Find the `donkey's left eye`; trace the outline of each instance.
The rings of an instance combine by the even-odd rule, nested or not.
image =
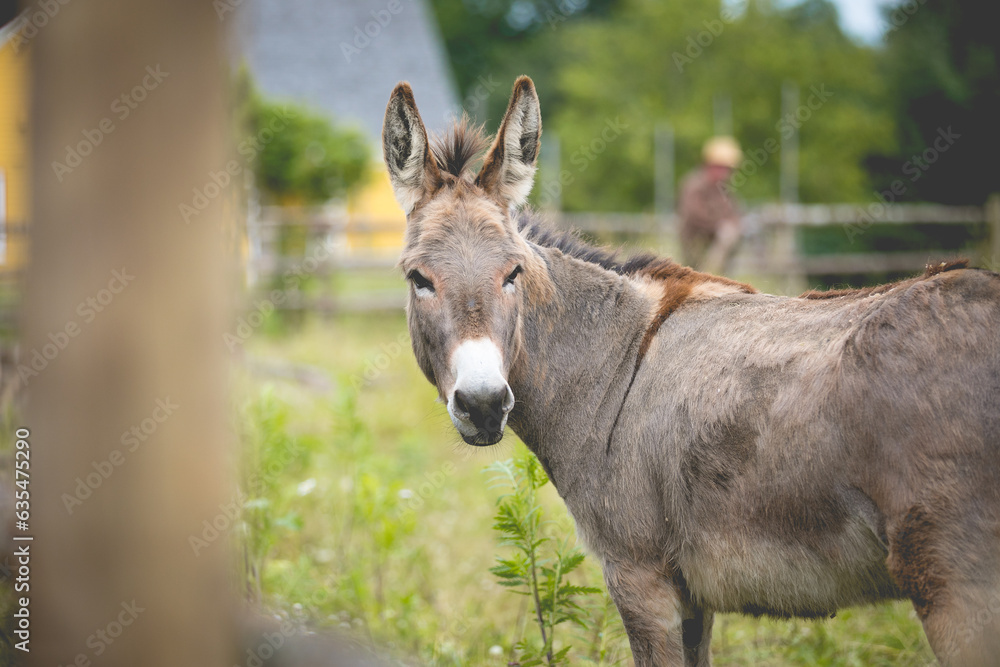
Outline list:
[[[506,287],[513,287],[515,280],[519,274],[523,271],[522,267],[519,265],[514,268],[514,270],[505,278],[503,286]]]
[[[407,276],[417,290],[426,290],[433,293],[435,290],[432,282],[416,270],[412,270]]]

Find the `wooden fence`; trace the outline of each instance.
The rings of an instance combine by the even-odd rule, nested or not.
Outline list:
[[[787,292],[792,292],[803,286],[806,275],[841,275],[875,273],[916,272],[931,264],[961,256],[968,257],[978,264],[995,267],[1000,258],[1000,196],[993,196],[984,207],[959,207],[928,204],[910,205],[818,205],[774,204],[762,206],[757,212],[762,227],[770,237],[770,251],[763,262],[757,256],[757,272],[780,276]],[[964,248],[958,251],[933,248],[904,252],[855,252],[831,254],[804,254],[798,246],[796,229],[839,226],[850,244],[862,236],[875,224],[906,225],[920,224],[951,225],[983,225],[988,242],[977,247]]]
[[[379,311],[401,309],[405,301],[405,288],[401,279],[389,280],[400,251],[398,243],[379,252],[361,251],[351,247],[353,240],[394,235],[401,240],[401,226],[378,221],[359,222],[344,215],[322,211],[265,207],[259,216],[248,221],[247,281],[252,306],[263,299],[276,309],[290,311],[313,311],[322,313]],[[344,289],[344,278],[374,278],[353,289]]]
[[[750,210],[746,219],[747,237],[735,260],[734,275],[768,278],[776,290],[791,294],[804,290],[808,276],[906,272],[919,272],[925,265],[967,255],[975,263],[996,270],[1000,265],[1000,197],[994,196],[984,207],[956,207],[927,204],[906,205],[824,204],[768,204]],[[401,308],[405,300],[405,286],[395,270],[402,227],[385,223],[349,221],[346,216],[322,212],[265,208],[260,216],[249,224],[248,280],[254,299],[268,298],[277,309],[324,312],[393,310]],[[981,225],[987,242],[957,251],[938,248],[901,252],[853,252],[830,254],[804,254],[798,243],[798,228],[841,227],[849,245],[866,234],[873,224],[908,225],[914,224]],[[677,217],[613,213],[549,213],[548,222],[556,227],[577,230],[607,243],[654,247],[676,256]],[[397,243],[374,250],[358,250],[366,236],[397,239]]]

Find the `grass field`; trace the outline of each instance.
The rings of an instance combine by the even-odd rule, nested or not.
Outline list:
[[[404,318],[400,315],[307,320],[301,327],[276,333],[269,325],[246,341],[246,354],[256,359],[314,365],[334,379],[334,389],[325,392],[297,384],[243,373],[235,378],[237,410],[234,426],[245,446],[245,529],[233,537],[241,551],[247,594],[272,612],[292,618],[304,628],[337,628],[386,656],[408,665],[505,665],[516,658],[511,647],[521,638],[537,643],[537,632],[526,615],[525,599],[505,591],[489,571],[500,551],[491,525],[499,491],[489,486],[483,467],[518,454],[523,448],[511,433],[495,448],[475,449],[460,443],[434,390],[418,371],[407,341]],[[822,621],[780,621],[723,615],[716,618],[713,646],[716,665],[927,665],[934,661],[909,603],[886,606],[842,611],[834,619]],[[590,621],[586,629],[559,625],[556,646],[572,645],[570,664],[631,664],[617,615],[598,594],[585,601]],[[541,490],[550,534],[572,538],[573,524],[550,484]],[[579,572],[580,583],[601,584],[599,569],[590,558]]]

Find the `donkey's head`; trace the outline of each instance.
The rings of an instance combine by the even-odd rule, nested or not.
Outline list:
[[[471,445],[491,445],[501,440],[508,415],[516,402],[507,378],[521,351],[520,312],[529,287],[545,273],[545,266],[520,235],[511,213],[524,203],[532,186],[541,132],[538,98],[530,78],[520,77],[515,84],[506,115],[477,175],[469,167],[486,145],[478,131],[462,124],[453,129],[451,135],[431,146],[409,86],[403,82],[394,89],[388,103],[383,130],[383,153],[395,194],[407,215],[405,247],[399,262],[410,284],[408,318],[413,348],[422,371],[437,388],[453,422],[464,440]]]

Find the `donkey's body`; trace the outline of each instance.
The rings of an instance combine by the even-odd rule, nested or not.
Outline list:
[[[602,558],[623,613],[659,621],[654,633],[707,610],[788,616],[829,616],[840,607],[910,596],[923,619],[956,603],[967,617],[1000,604],[1000,293],[1000,278],[987,272],[957,269],[905,283],[879,294],[810,300],[751,294],[707,280],[701,290],[715,296],[687,298],[659,327],[628,388],[640,337],[651,320],[627,304],[650,291],[640,276],[623,278],[549,248],[541,248],[560,294],[571,294],[563,307],[524,312],[529,372],[509,374],[517,402],[509,424],[539,456],[574,517],[585,543]],[[659,580],[670,580],[680,603],[678,615],[656,613],[667,594]],[[625,322],[637,320],[632,337],[621,336]],[[961,601],[948,588],[963,588]],[[670,278],[656,287],[672,290]]]
[[[1000,275],[950,266],[905,283],[828,298],[788,298],[757,294],[747,286],[647,257],[621,265],[595,250],[513,223],[504,207],[523,193],[524,164],[533,166],[540,129],[534,92],[519,81],[496,143],[474,183],[459,160],[429,154],[425,137],[391,131],[420,124],[407,89],[391,100],[386,123],[386,160],[411,223],[402,263],[413,284],[409,313],[415,353],[429,379],[436,384],[460,433],[472,444],[492,444],[508,423],[538,456],[577,522],[580,534],[602,562],[608,586],[621,612],[638,665],[707,665],[713,611],[812,617],[830,615],[840,607],[899,597],[911,598],[937,655],[948,664],[1000,665]]]

